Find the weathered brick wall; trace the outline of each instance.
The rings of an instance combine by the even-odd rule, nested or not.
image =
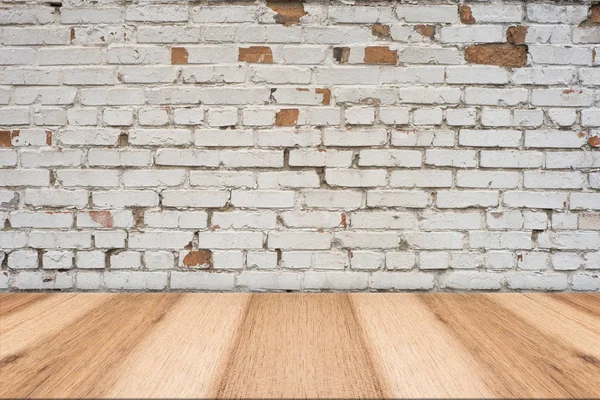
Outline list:
[[[350,5],[334,1],[260,1],[230,4],[218,1],[114,1],[66,0],[61,3],[0,1],[0,214],[4,228],[0,233],[1,289],[146,290],[248,290],[389,289],[600,290],[600,97],[597,89],[600,84],[600,8],[588,2],[476,1],[374,2]]]

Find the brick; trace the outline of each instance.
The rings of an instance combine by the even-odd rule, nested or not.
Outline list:
[[[168,274],[164,272],[129,271],[125,272],[121,271],[108,271],[104,273],[103,282],[107,289],[134,290],[161,290],[167,287]]]
[[[238,61],[242,62],[257,63],[273,63],[273,56],[272,52],[270,48],[265,46],[253,46],[246,48],[239,48],[239,52]]]
[[[468,63],[504,66],[513,67],[523,67],[527,62],[527,47],[508,44],[487,44],[483,45],[471,45],[465,49],[465,57]]]
[[[372,274],[371,288],[376,289],[413,290],[431,290],[434,286],[434,274],[415,272],[404,273],[376,272]]]

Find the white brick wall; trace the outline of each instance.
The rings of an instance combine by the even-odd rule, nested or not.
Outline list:
[[[600,74],[599,70],[600,8],[590,0],[553,2],[495,1],[362,2],[360,6],[337,0],[322,4],[291,2],[289,13],[276,18],[267,0],[230,5],[220,1],[63,1],[61,7],[51,2],[0,0],[0,225],[0,290],[559,290],[600,291]]]

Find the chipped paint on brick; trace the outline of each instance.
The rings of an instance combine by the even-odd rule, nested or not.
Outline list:
[[[274,16],[276,22],[285,26],[288,27],[299,23],[302,17],[309,14],[304,9],[303,1],[299,0],[267,0],[265,4],[277,14]]]
[[[255,63],[273,63],[273,57],[272,52],[270,47],[264,46],[252,46],[247,48],[239,48],[239,52],[238,61],[242,62]]]
[[[364,62],[368,64],[388,64],[395,65],[397,62],[397,50],[392,50],[388,47],[384,46],[371,46],[364,49],[365,50]]]
[[[171,63],[174,64],[187,64],[188,62],[188,57],[189,55],[187,49],[183,47],[175,47],[171,49]]]

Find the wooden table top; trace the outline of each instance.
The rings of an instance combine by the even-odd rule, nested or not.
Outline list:
[[[0,294],[0,397],[87,398],[434,398],[516,398],[566,398],[575,397],[596,398],[600,397],[600,294],[444,294],[332,293],[324,294],[170,293],[86,294],[66,293]]]

